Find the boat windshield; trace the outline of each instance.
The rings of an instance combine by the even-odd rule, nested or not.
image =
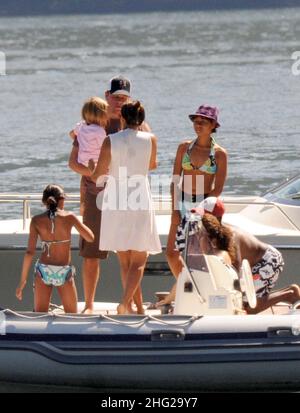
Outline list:
[[[270,201],[275,202],[293,205],[300,205],[300,175],[297,176],[283,183],[267,193],[262,196]]]
[[[202,247],[201,238],[199,231],[198,233],[191,235],[188,236],[185,254],[185,260],[187,267],[191,270],[200,270],[208,273],[208,269],[204,254]]]

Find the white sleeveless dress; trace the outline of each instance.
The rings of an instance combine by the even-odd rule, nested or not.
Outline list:
[[[151,254],[155,254],[161,252],[161,246],[159,237],[156,226],[155,217],[148,178],[148,169],[150,160],[152,145],[151,140],[152,134],[147,132],[138,131],[131,129],[126,129],[117,133],[110,135],[111,149],[111,163],[109,167],[108,179],[101,202],[102,208],[102,214],[100,236],[100,250],[109,251],[125,251],[130,250],[143,251],[147,251]],[[99,198],[96,203],[100,205]]]

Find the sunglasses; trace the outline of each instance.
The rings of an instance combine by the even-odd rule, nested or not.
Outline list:
[[[210,122],[212,121],[205,119],[194,119],[193,122],[196,125],[205,126],[212,123]]]

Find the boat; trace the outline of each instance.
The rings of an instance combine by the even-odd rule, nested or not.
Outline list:
[[[256,307],[256,297],[250,267],[247,260],[243,260],[241,277],[214,255],[208,255],[201,251],[199,238],[193,236],[187,227],[183,270],[179,276],[173,312],[163,311],[149,303],[145,305],[145,315],[116,315],[116,303],[96,303],[95,314],[64,314],[60,307],[54,306],[49,314],[13,310],[8,308],[0,310],[0,381],[17,383],[93,389],[156,391],[182,391],[225,390],[294,389],[300,386],[300,302],[288,307],[284,302],[256,315],[248,315],[243,311],[242,294],[246,294],[250,307]]]
[[[130,316],[96,315],[97,316],[42,314],[26,312],[18,313],[8,310],[1,313],[2,319],[5,315],[6,334],[0,336],[0,381],[5,382],[12,382],[43,385],[70,386],[104,389],[185,391],[214,390],[244,390],[273,388],[299,388],[300,380],[300,310],[290,310],[286,315],[239,315],[205,316],[164,315]]]
[[[56,308],[49,313],[18,312],[8,309],[0,310],[0,382],[47,385],[106,390],[165,391],[244,390],[273,388],[294,388],[300,385],[300,311],[296,305],[292,308],[283,305],[279,314],[244,315],[241,304],[241,291],[235,287],[235,277],[227,273],[226,266],[215,257],[199,254],[188,259],[183,271],[179,277],[173,314],[160,314],[158,309],[146,309],[146,315],[115,315],[117,303],[96,303],[95,315],[75,314],[64,314],[60,308]],[[251,294],[255,291],[244,283],[245,291],[251,302]]]
[[[222,220],[226,223],[237,225],[255,235],[260,239],[276,247],[283,255],[285,263],[284,270],[277,284],[278,288],[294,283],[300,283],[299,255],[300,247],[300,173],[294,177],[284,182],[261,196],[226,196],[223,199],[227,210]],[[22,303],[15,301],[15,287],[18,282],[23,256],[26,249],[30,217],[30,210],[37,205],[41,205],[40,194],[6,194],[0,194],[0,203],[9,204],[11,210],[16,215],[16,219],[0,220],[0,248],[1,276],[0,305],[21,310],[32,308],[32,292],[28,287],[24,292],[24,297]],[[145,301],[152,301],[156,291],[169,291],[175,281],[169,270],[164,252],[161,254],[150,256],[146,268],[142,283]],[[105,301],[114,302],[119,300],[122,293],[119,272],[119,266],[115,254],[110,254],[108,259],[101,262],[101,281],[96,294],[96,301]],[[168,196],[154,196],[157,224],[163,249],[165,249],[170,223],[171,202]],[[78,255],[78,235],[75,230],[72,235],[72,262],[76,267],[79,275],[82,261]],[[68,204],[78,206],[79,202],[79,194],[68,194]],[[79,300],[83,300],[83,290],[80,276],[77,276],[76,281],[79,293]],[[54,302],[58,299],[54,295]]]

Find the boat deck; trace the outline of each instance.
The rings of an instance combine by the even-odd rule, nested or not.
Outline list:
[[[279,303],[261,312],[260,315],[270,315],[274,314],[275,315],[279,315],[288,314],[291,308],[289,304],[285,303]]]
[[[104,303],[96,302],[93,314],[96,315],[117,315],[117,309],[118,303]],[[289,304],[283,302],[275,305],[259,313],[259,315],[282,315],[290,313],[291,307]],[[145,311],[145,315],[153,316],[157,316],[162,314],[161,308],[155,308],[155,304],[151,303],[145,303],[144,306]],[[57,314],[63,314],[64,312],[62,306],[55,306],[53,312]],[[80,302],[78,305],[78,312],[81,313],[84,307],[84,303]]]

